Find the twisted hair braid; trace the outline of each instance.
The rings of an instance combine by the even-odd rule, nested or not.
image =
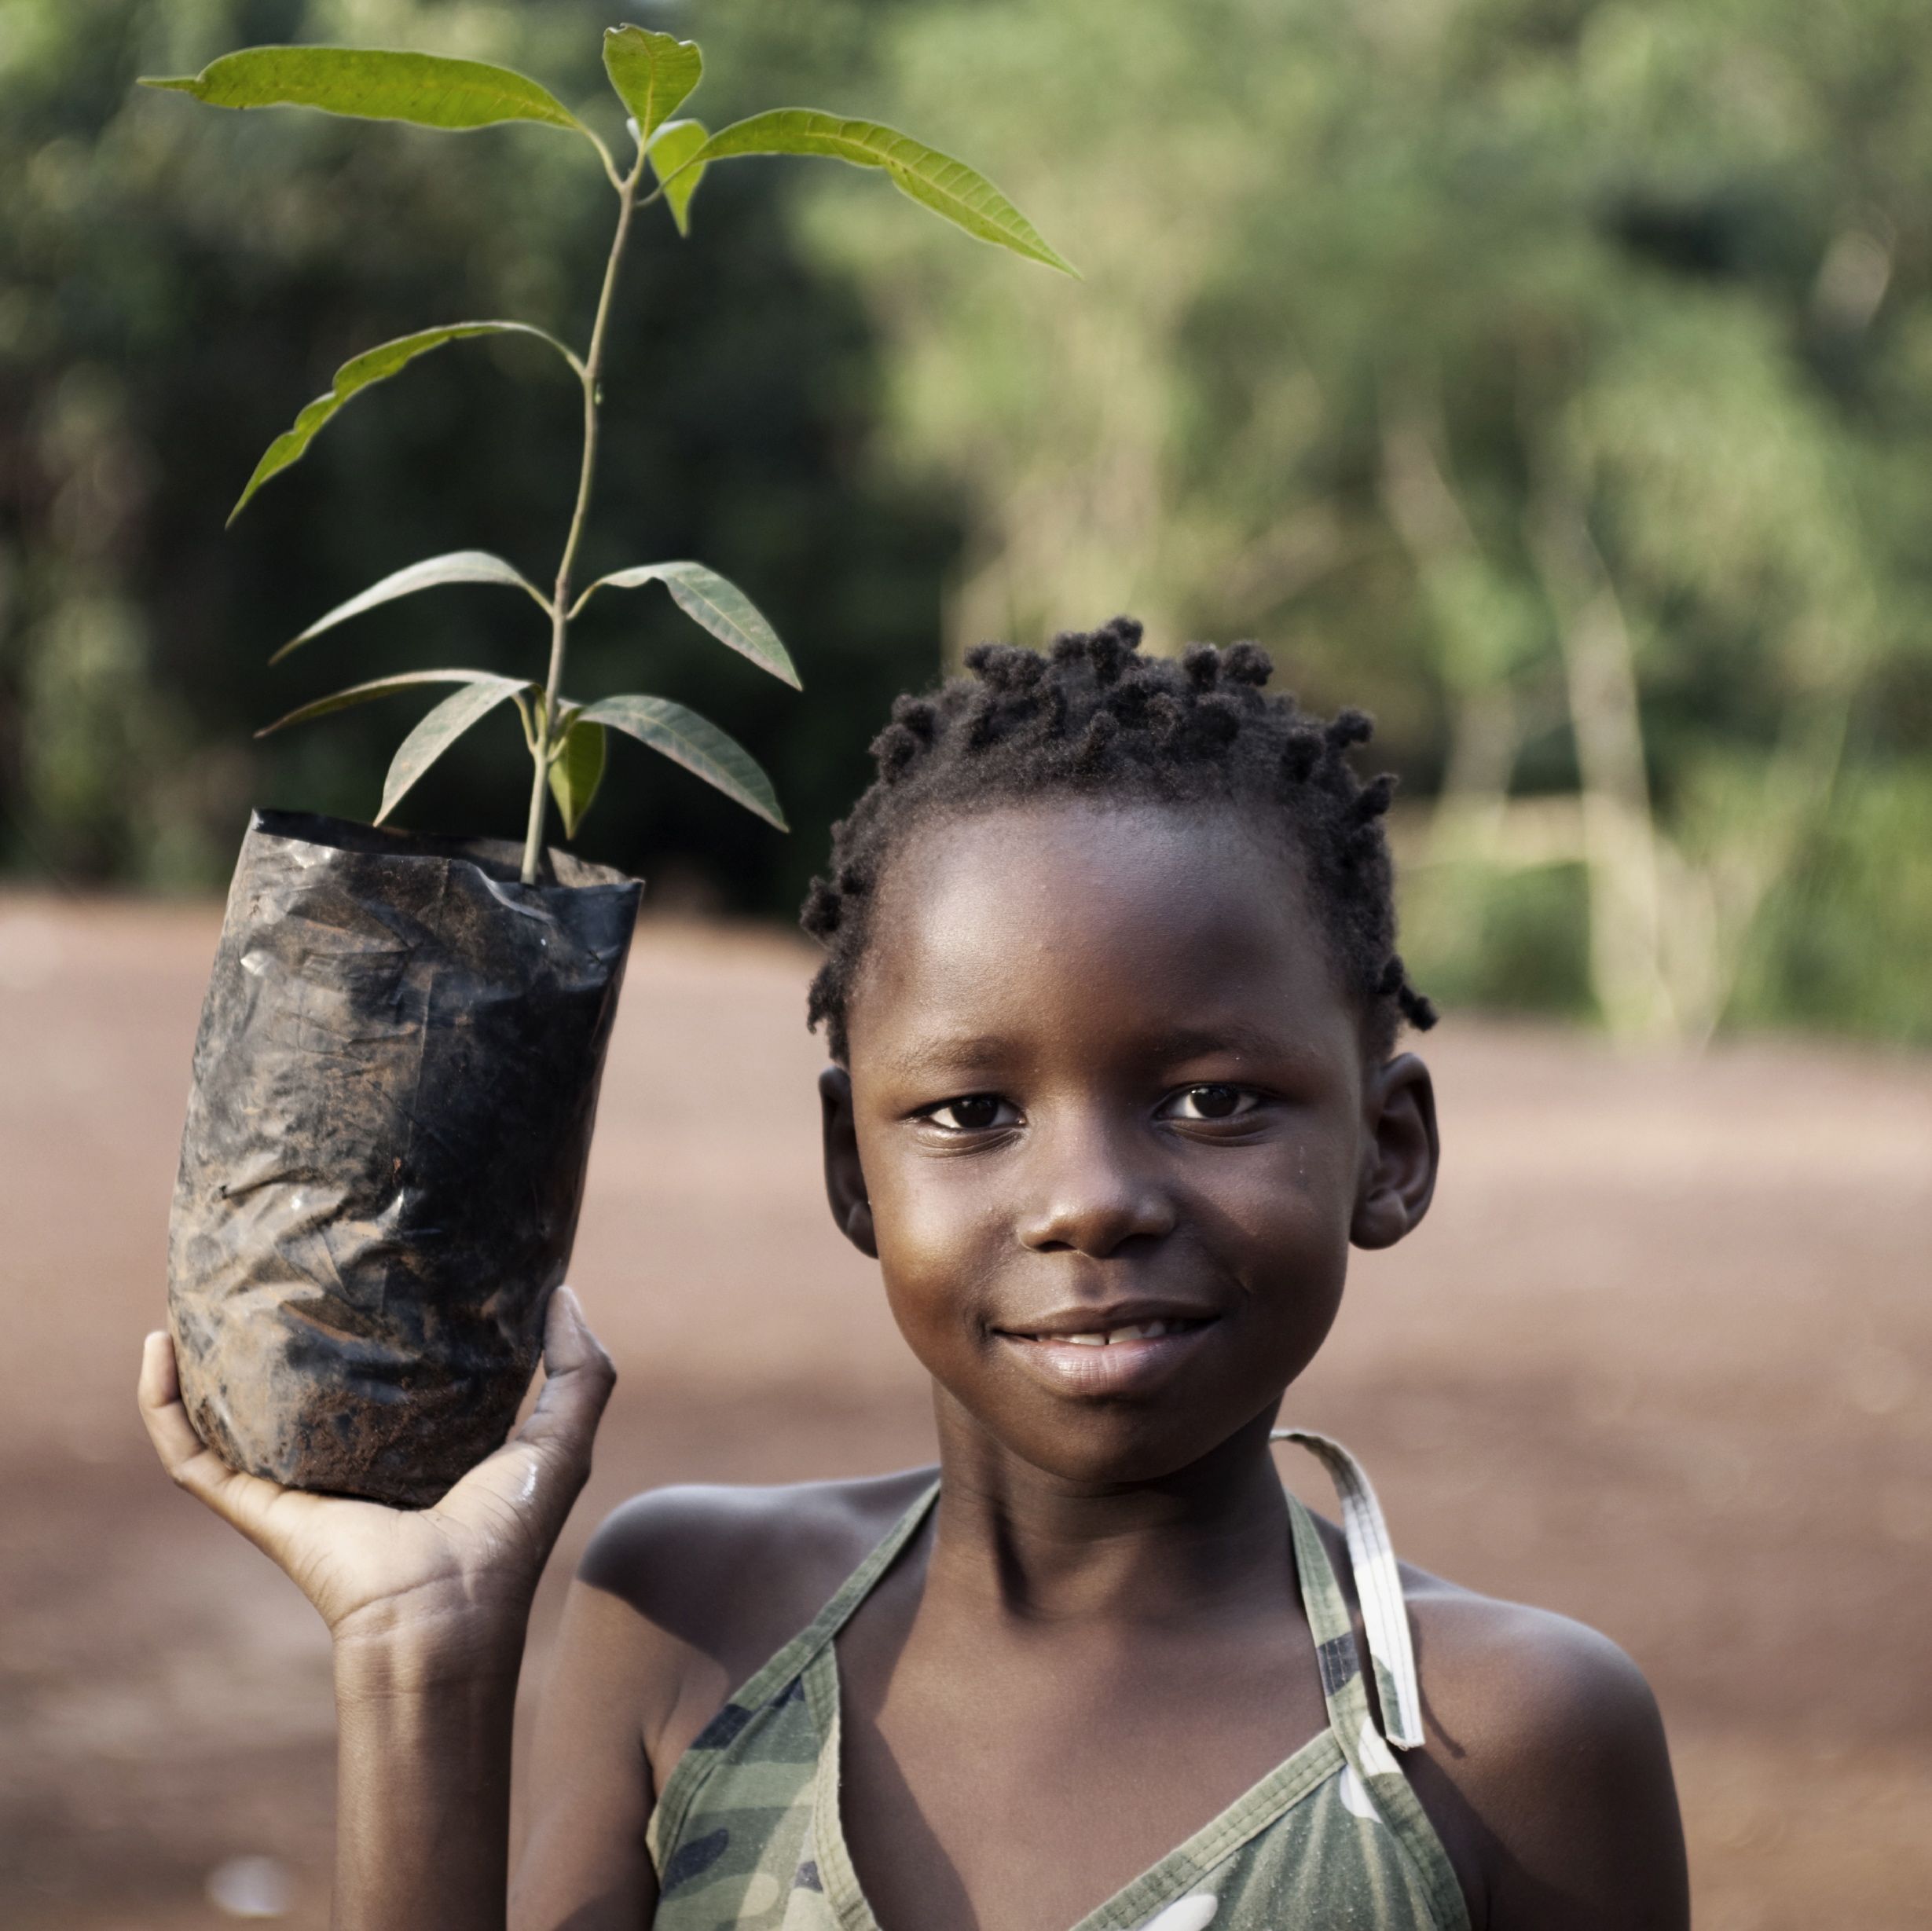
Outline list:
[[[1325,722],[1301,710],[1291,694],[1263,694],[1273,663],[1256,644],[1190,645],[1178,661],[1140,654],[1141,625],[1123,616],[1093,632],[1062,633],[1047,653],[985,643],[967,654],[969,676],[950,680],[929,695],[901,695],[872,748],[878,775],[834,832],[830,870],[811,885],[801,923],[827,950],[809,995],[809,1024],[825,1024],[833,1057],[845,1060],[847,1004],[871,931],[870,903],[891,854],[917,823],[1047,795],[1182,803],[1219,798],[1254,812],[1294,841],[1344,988],[1360,1007],[1370,1049],[1386,1054],[1403,1020],[1424,1030],[1435,1022],[1435,1008],[1410,983],[1395,946],[1392,869],[1383,822],[1395,790],[1392,775],[1359,781],[1347,757],[1373,731],[1363,712],[1346,708]]]

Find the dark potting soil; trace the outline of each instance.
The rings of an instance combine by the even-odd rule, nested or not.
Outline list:
[[[520,848],[507,842],[418,837],[310,815],[255,813],[237,866],[200,1025],[170,1235],[170,1307],[186,1406],[197,1431],[230,1465],[299,1486],[423,1507],[502,1442],[535,1368],[549,1293],[563,1277],[574,1237],[603,1063],[642,887],[617,871],[551,852],[541,884],[519,884]]]

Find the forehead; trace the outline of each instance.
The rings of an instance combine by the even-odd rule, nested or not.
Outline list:
[[[1316,923],[1292,850],[1234,811],[1198,806],[1061,800],[998,807],[918,826],[893,856],[881,881],[848,1017],[852,1060],[917,1050],[923,1036],[1044,1037],[1105,1050],[1116,1042],[1225,1031],[1321,1047],[1358,1041],[1358,1018],[1336,985],[1326,935]]]

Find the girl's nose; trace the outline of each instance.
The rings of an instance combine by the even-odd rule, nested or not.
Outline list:
[[[1072,1251],[1097,1259],[1107,1257],[1135,1238],[1158,1239],[1171,1232],[1177,1221],[1173,1200],[1155,1174],[1131,1158],[1113,1136],[1096,1127],[1058,1134],[1042,1134],[1033,1142],[1038,1155],[1032,1205],[1020,1218],[1017,1233],[1022,1245],[1035,1251]]]

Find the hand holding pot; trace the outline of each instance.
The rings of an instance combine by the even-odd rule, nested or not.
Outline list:
[[[471,1470],[433,1507],[412,1511],[296,1489],[229,1468],[196,1435],[181,1401],[174,1348],[165,1331],[147,1336],[138,1392],[143,1418],[159,1459],[173,1479],[255,1543],[295,1581],[321,1614],[338,1643],[427,1644],[450,1662],[469,1653],[482,1665],[509,1643],[520,1647],[530,1597],[572,1504],[589,1474],[592,1438],[615,1377],[609,1358],[588,1329],[573,1291],[559,1286],[548,1304],[544,1336],[545,1385],[532,1413],[508,1442]]]
[[[348,1931],[502,1931],[507,1893],[511,1727],[529,1605],[541,1572],[589,1471],[592,1438],[615,1375],[569,1288],[559,1287],[547,1308],[544,1354],[548,1380],[533,1413],[509,1441],[471,1469],[432,1507],[417,1511],[292,1489],[227,1467],[196,1435],[182,1404],[172,1343],[165,1332],[147,1337],[139,1389],[143,1416],[161,1461],[174,1479],[261,1547],[304,1591],[332,1632],[339,1730],[336,1862],[332,1922]]]

